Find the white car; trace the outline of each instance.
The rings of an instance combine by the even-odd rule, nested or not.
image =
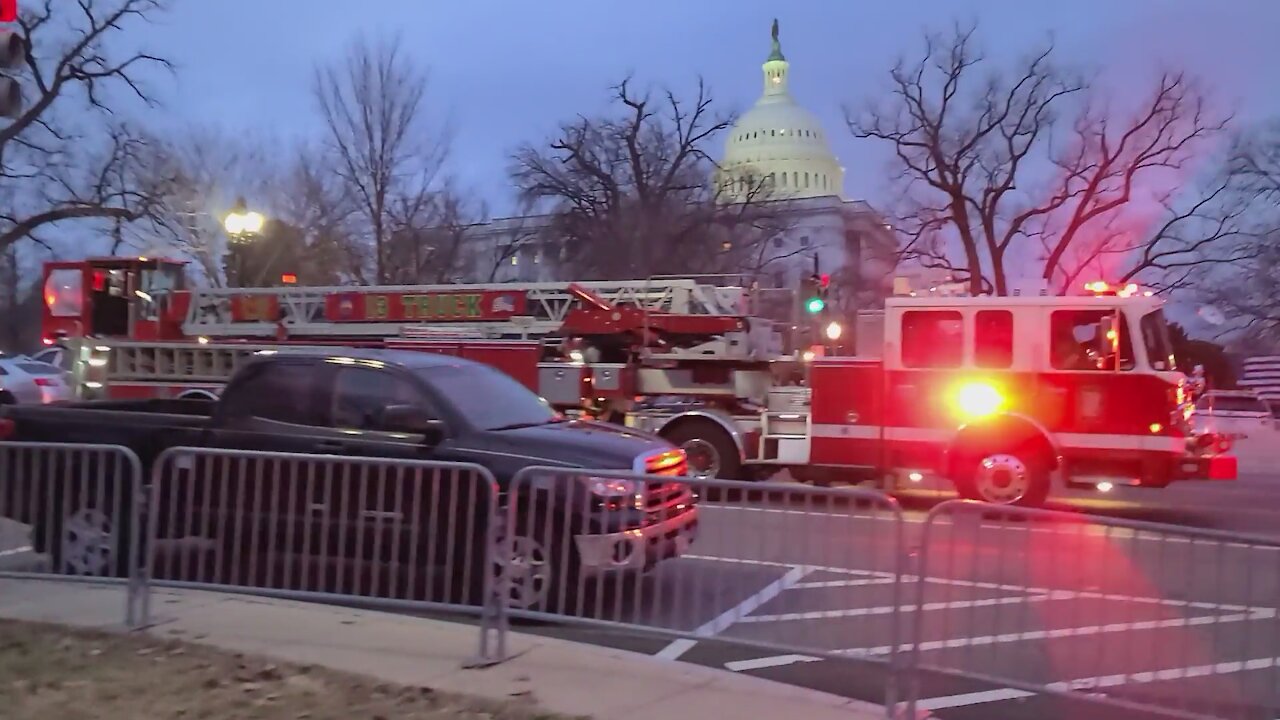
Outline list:
[[[17,403],[26,404],[44,404],[74,399],[73,389],[67,380],[67,374],[59,367],[25,357],[0,356],[0,405]]]
[[[1242,391],[1210,391],[1201,396],[1196,403],[1194,421],[1198,428],[1228,435],[1234,439],[1241,439],[1258,435],[1275,428],[1275,420],[1268,405],[1254,393]]]

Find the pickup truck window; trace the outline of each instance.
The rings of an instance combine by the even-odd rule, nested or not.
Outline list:
[[[334,427],[346,429],[379,430],[378,421],[381,412],[389,405],[410,405],[427,406],[424,395],[408,381],[389,371],[355,367],[338,369],[334,390],[331,422]]]
[[[475,427],[482,430],[495,430],[542,425],[557,421],[560,417],[545,401],[508,375],[488,367],[468,366],[444,368],[425,368],[415,372],[452,405]]]
[[[240,418],[251,417],[297,425],[324,426],[326,419],[320,409],[318,400],[319,394],[313,386],[315,377],[306,365],[283,362],[273,362],[258,367],[223,398],[229,416]]]

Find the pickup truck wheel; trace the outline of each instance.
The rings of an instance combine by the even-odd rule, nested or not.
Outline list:
[[[499,557],[495,561],[495,572],[501,580],[505,580],[505,601],[509,609],[520,611],[543,612],[556,612],[563,606],[572,606],[576,597],[579,574],[579,562],[576,550],[572,546],[570,533],[545,530],[543,522],[531,523],[524,520],[511,537],[498,538]]]
[[[45,544],[49,549],[54,573],[94,577],[128,576],[128,549],[127,529],[121,526],[111,514],[103,509],[88,505],[75,509],[46,529]]]

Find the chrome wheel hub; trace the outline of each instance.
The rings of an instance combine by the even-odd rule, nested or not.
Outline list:
[[[551,568],[549,554],[543,544],[533,538],[518,535],[499,545],[506,549],[498,562],[498,571],[502,589],[512,606],[518,609],[533,609],[544,603],[551,589]]]
[[[721,461],[719,453],[713,444],[706,440],[698,438],[685,441],[680,447],[685,451],[690,475],[695,478],[706,479],[713,479],[717,477],[720,469]]]
[[[1004,454],[994,454],[982,459],[975,474],[974,485],[978,497],[984,501],[999,504],[1012,504],[1026,496],[1030,489],[1031,478],[1029,468],[1016,456]]]
[[[61,540],[63,569],[78,575],[100,576],[109,574],[115,550],[114,528],[111,518],[101,510],[90,508],[81,508],[66,518],[63,523]]]

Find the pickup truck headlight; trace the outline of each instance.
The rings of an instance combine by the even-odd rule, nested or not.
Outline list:
[[[585,478],[593,495],[604,498],[617,498],[637,494],[639,485],[634,481],[625,479],[592,477]]]

